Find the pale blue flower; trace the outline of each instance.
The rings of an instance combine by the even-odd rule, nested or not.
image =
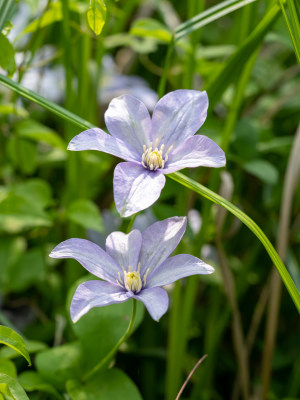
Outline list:
[[[212,273],[214,269],[196,257],[186,254],[181,254],[169,257],[180,241],[186,229],[186,217],[173,217],[153,224],[142,233],[136,229],[127,234],[120,232],[113,232],[106,239],[106,252],[95,244],[87,240],[81,239],[70,239],[60,243],[49,255],[54,258],[75,258],[88,272],[103,280],[90,280],[79,285],[71,302],[71,316],[73,323],[77,321],[93,307],[100,307],[116,303],[124,302],[132,298],[143,302],[154,320],[158,320],[168,310],[168,294],[161,286],[167,285],[177,280],[191,275]]]
[[[115,204],[121,216],[126,217],[151,206],[158,198],[165,183],[165,175],[187,167],[207,166],[212,167],[223,167],[226,161],[224,153],[218,145],[206,136],[200,135],[195,135],[206,119],[208,104],[207,93],[191,90],[177,90],[166,95],[157,102],[151,118],[147,109],[143,103],[135,97],[124,95],[112,100],[105,114],[105,122],[111,136],[98,128],[93,128],[85,131],[74,137],[69,144],[68,149],[73,151],[90,150],[96,150],[105,152],[126,160],[116,166],[113,180]]]

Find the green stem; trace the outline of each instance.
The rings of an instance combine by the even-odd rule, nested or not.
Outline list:
[[[130,322],[126,331],[124,335],[120,339],[117,343],[107,355],[89,372],[83,377],[83,381],[86,381],[103,367],[115,354],[123,343],[127,340],[131,333],[134,325],[136,314],[136,304],[137,300],[133,298],[133,303],[132,316]]]
[[[170,67],[171,61],[172,56],[174,47],[174,40],[172,39],[169,44],[168,47],[165,62],[162,75],[158,86],[158,97],[161,98],[165,93],[166,84],[168,72]]]
[[[133,215],[130,220],[127,227],[126,232],[128,233],[130,232],[132,228],[136,218],[138,214],[139,213],[137,213]]]

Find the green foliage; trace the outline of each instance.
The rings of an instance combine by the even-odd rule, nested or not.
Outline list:
[[[90,6],[87,12],[87,15],[88,23],[91,29],[96,35],[100,35],[101,33],[106,20],[106,16],[107,10],[106,6],[103,0],[91,0],[90,2]]]
[[[78,199],[71,203],[68,207],[66,211],[67,218],[71,221],[76,223],[81,226],[87,229],[91,229],[99,232],[103,232],[103,224],[102,220],[101,215],[96,205],[92,202],[86,199]]]
[[[164,43],[168,43],[172,40],[172,35],[170,31],[164,25],[157,21],[153,19],[149,18],[142,18],[142,19],[135,20],[130,29],[130,33],[137,36],[144,37],[148,37],[156,39]]]
[[[0,373],[0,393],[4,394],[6,399],[6,396],[8,396],[8,399],[19,400],[29,400],[24,390],[20,384],[14,379],[6,374]]]
[[[27,360],[29,365],[31,365],[30,357],[25,343],[23,338],[21,336],[11,329],[7,327],[0,325],[0,343],[4,344],[10,347],[16,351],[20,354]]]
[[[9,76],[13,75],[16,69],[16,66],[14,56],[14,51],[13,47],[9,41],[4,35],[0,33],[0,46],[1,50],[0,55],[0,67],[1,67],[5,70],[6,70]]]
[[[121,400],[125,398],[132,400],[141,400],[142,398],[133,382],[121,371],[117,369],[112,369],[99,374],[85,385],[81,385],[79,381],[72,380],[67,382],[67,390],[72,400],[79,400],[83,398],[87,400],[94,400],[99,399],[108,400],[112,399],[117,400]]]
[[[21,332],[33,362],[29,370],[26,360],[12,347],[5,345],[0,347],[0,400],[27,399],[24,389],[32,400],[69,399],[82,400],[116,399],[174,400],[186,376],[204,353],[209,355],[193,376],[182,396],[191,400],[239,398],[244,400],[264,391],[270,399],[299,399],[300,362],[295,351],[299,343],[298,314],[291,297],[299,308],[299,209],[300,201],[296,135],[299,118],[299,20],[299,2],[295,0],[280,1],[226,0],[221,2],[124,0],[106,2],[69,0],[44,2],[36,0],[0,0],[1,49],[0,64],[4,72],[0,72],[0,323]],[[131,302],[91,310],[74,325],[70,319],[70,300],[78,284],[94,277],[82,277],[85,271],[77,262],[48,259],[48,253],[61,241],[72,237],[89,238],[104,247],[106,235],[115,230],[126,232],[131,222],[121,220],[115,210],[112,188],[113,171],[118,159],[96,151],[75,153],[66,150],[69,140],[81,131],[96,126],[105,130],[104,113],[110,98],[126,93],[143,96],[153,106],[155,96],[148,91],[149,87],[163,95],[168,91],[187,88],[208,90],[210,114],[199,133],[207,135],[223,147],[227,160],[226,171],[199,168],[170,175],[159,199],[151,209],[137,216],[134,227],[145,227],[150,220],[188,214],[188,227],[177,251],[199,256],[215,267],[215,273],[203,279],[189,278],[169,288],[170,309],[158,324],[153,322],[139,301],[134,332],[113,356],[108,355],[127,330],[132,310]],[[56,105],[40,95],[56,83],[62,89]],[[272,262],[276,265],[291,294],[274,287]],[[272,332],[276,337],[273,361],[265,355],[272,350]],[[241,377],[246,368],[249,373],[247,390]],[[50,74],[64,68],[64,77]],[[101,369],[92,375],[93,369],[104,360]],[[20,10],[22,21],[13,19]],[[270,386],[266,380],[272,368]],[[15,71],[14,50],[18,67]],[[288,220],[286,228],[281,219]]]

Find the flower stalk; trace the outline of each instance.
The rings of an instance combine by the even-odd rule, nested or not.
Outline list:
[[[88,380],[96,373],[107,363],[109,362],[116,353],[120,347],[130,336],[135,322],[136,314],[136,306],[137,302],[136,299],[133,299],[133,304],[131,320],[130,321],[127,329],[125,333],[111,350],[93,369],[83,376],[83,381],[85,382]]]

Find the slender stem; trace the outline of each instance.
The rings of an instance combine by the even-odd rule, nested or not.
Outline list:
[[[179,400],[183,391],[185,388],[187,384],[196,370],[204,360],[207,356],[207,354],[205,354],[195,365],[189,374],[187,378],[181,388],[175,400]]]
[[[159,83],[158,90],[158,97],[161,98],[165,93],[167,77],[171,62],[174,46],[174,40],[172,39],[169,44],[168,47],[165,62],[162,75]]]
[[[137,300],[133,299],[133,303],[132,316],[130,322],[126,331],[124,335],[120,339],[117,343],[107,355],[89,372],[83,377],[83,381],[86,381],[103,367],[115,354],[123,343],[127,340],[130,335],[134,325],[136,314],[136,304]]]
[[[133,215],[132,216],[127,227],[126,233],[129,233],[130,232],[132,228],[136,218],[138,214],[139,213],[136,213]]]

